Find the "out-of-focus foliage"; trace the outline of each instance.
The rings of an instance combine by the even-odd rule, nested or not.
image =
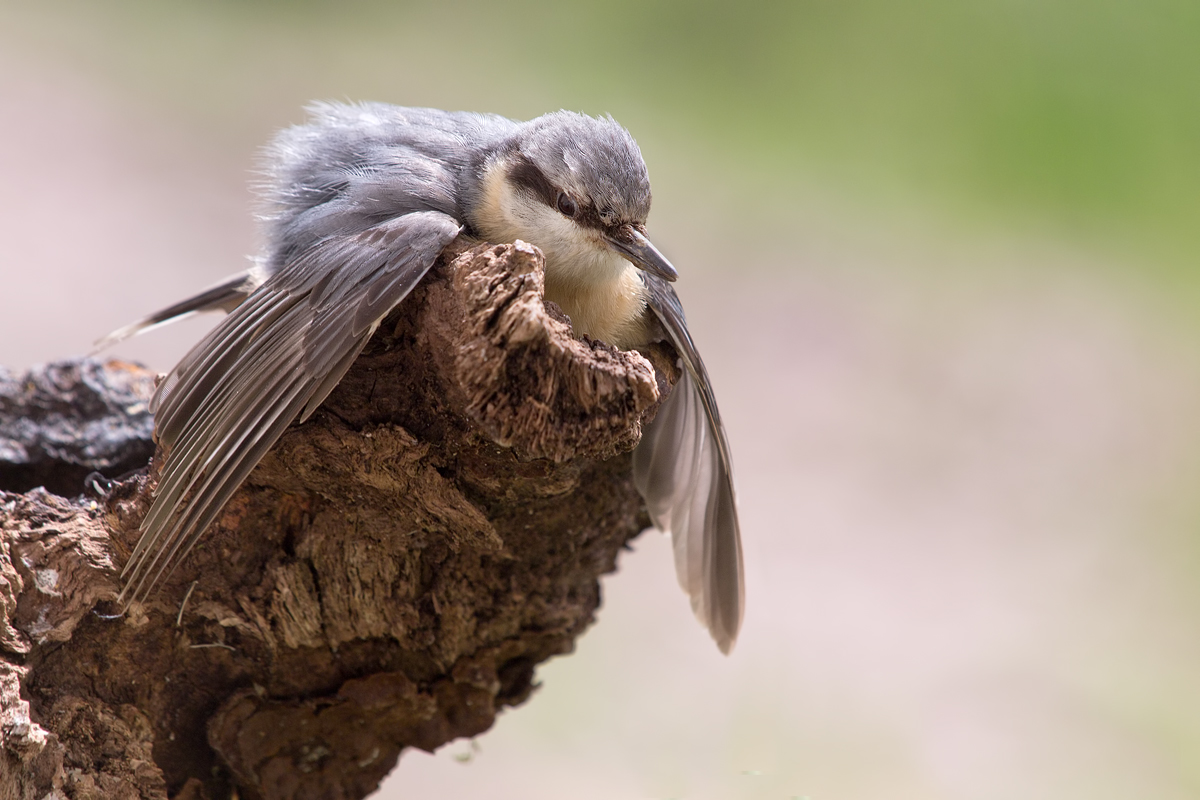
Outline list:
[[[746,174],[750,185],[771,203],[814,180],[873,205],[926,208],[964,223],[1084,238],[1195,281],[1200,250],[1200,4],[1178,0],[1046,0],[793,1],[732,3],[716,0],[611,0],[601,3],[349,0],[345,2],[162,2],[111,0],[107,2],[52,2],[3,12],[31,32],[29,44],[51,39],[87,62],[189,114],[295,119],[297,103],[315,96],[383,99],[403,103],[489,109],[525,117],[559,105],[610,112],[645,136],[647,128],[692,132],[684,146],[706,153],[718,171]]]

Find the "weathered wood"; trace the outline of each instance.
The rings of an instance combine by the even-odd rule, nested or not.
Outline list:
[[[86,440],[96,430],[122,431],[125,462],[108,452],[63,459],[32,457],[37,437],[0,453],[24,451],[0,476],[0,561],[0,798],[77,798],[226,797],[235,784],[244,798],[360,798],[374,790],[406,746],[428,749],[488,730],[498,710],[529,698],[536,664],[570,650],[600,604],[598,577],[613,569],[620,549],[650,523],[630,478],[630,451],[674,375],[669,350],[628,353],[572,335],[564,316],[542,300],[542,261],[535,248],[519,244],[477,247],[438,267],[385,322],[342,383],[310,421],[292,427],[252,474],[183,565],[143,604],[115,617],[119,568],[133,547],[154,486],[154,466],[117,478],[139,443],[149,453],[145,412],[152,376],[130,365],[84,361],[54,365],[3,385],[26,400],[31,384],[63,397],[56,424]],[[120,402],[80,404],[72,393],[80,384],[125,386]],[[115,481],[93,476],[84,488],[79,473],[98,468]],[[53,488],[27,491],[30,475]],[[2,411],[31,407],[10,399]]]

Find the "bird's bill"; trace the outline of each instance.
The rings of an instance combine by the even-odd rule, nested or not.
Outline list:
[[[641,231],[631,225],[624,225],[605,236],[609,245],[640,269],[669,281],[675,281],[678,276],[676,269],[657,249]]]

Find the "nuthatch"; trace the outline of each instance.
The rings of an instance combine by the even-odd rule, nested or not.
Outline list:
[[[493,243],[524,239],[545,255],[545,295],[568,315],[575,331],[625,349],[667,339],[682,357],[683,375],[634,450],[634,480],[657,527],[671,533],[678,576],[695,612],[725,653],[734,645],[743,610],[742,556],[729,449],[707,374],[687,327],[680,301],[670,285],[678,273],[645,235],[652,194],[644,161],[632,136],[613,120],[560,111],[522,123],[494,115],[370,104],[316,104],[308,123],[283,131],[270,147],[265,250],[254,268],[105,337],[102,346],[190,313],[220,309],[231,312],[171,370],[154,394],[155,433],[168,455],[138,543],[124,571],[123,601],[143,597],[191,548],[258,462],[295,419],[307,419],[338,383],[382,320],[426,274],[446,246],[461,235]]]

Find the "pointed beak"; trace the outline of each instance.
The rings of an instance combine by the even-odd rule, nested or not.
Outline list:
[[[605,238],[609,245],[641,270],[655,275],[665,280],[673,282],[677,279],[678,273],[668,260],[663,256],[637,227],[627,224],[605,233]]]

